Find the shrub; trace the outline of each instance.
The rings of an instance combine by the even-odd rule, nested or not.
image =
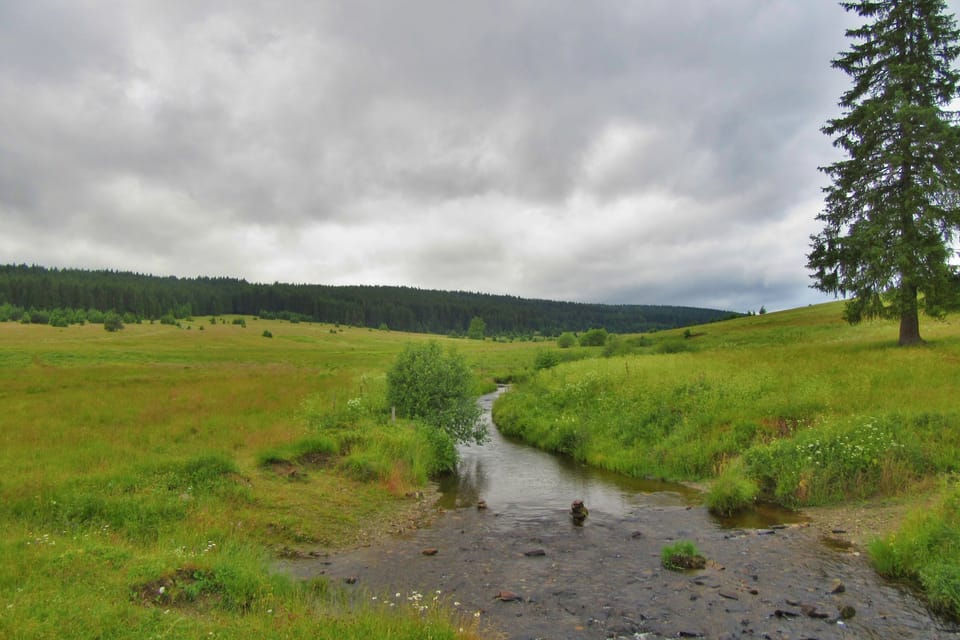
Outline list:
[[[65,310],[57,308],[50,313],[48,324],[55,327],[67,327],[70,323],[69,316]]]
[[[31,310],[30,313],[30,319],[31,323],[36,324],[49,324],[49,313],[45,311]]]
[[[262,334],[262,337],[268,338],[272,338],[273,336],[272,332],[268,330],[265,329]]]
[[[604,329],[600,328],[601,329],[592,329],[588,331],[581,336],[579,341],[581,346],[604,346],[609,336],[608,332]]]
[[[486,434],[486,427],[480,420],[480,410],[471,394],[473,383],[472,375],[463,357],[451,349],[446,354],[435,340],[426,343],[408,344],[399,355],[387,374],[387,404],[396,408],[399,415],[419,420],[444,431],[456,442],[482,442]]]
[[[240,326],[245,328],[246,326],[246,322],[244,318],[240,317],[241,318],[235,318],[232,320],[232,324]]]
[[[560,355],[554,351],[545,349],[537,352],[534,361],[534,368],[537,370],[549,369],[558,365],[561,361]]]
[[[109,332],[115,332],[124,328],[124,325],[120,316],[115,312],[111,311],[104,316],[103,323],[104,329]]]
[[[562,349],[574,347],[577,343],[577,340],[575,335],[571,332],[564,332],[558,337],[557,342],[557,346]]]
[[[467,334],[467,338],[475,340],[483,340],[485,336],[486,325],[483,319],[479,317],[473,317],[470,322]]]

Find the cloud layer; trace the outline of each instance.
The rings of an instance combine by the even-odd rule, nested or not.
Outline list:
[[[652,2],[545,0],[452,3],[444,0],[382,1],[67,2],[24,0],[0,4],[0,254],[5,262],[131,270],[162,275],[228,275],[254,280],[346,284],[395,284],[579,301],[687,305],[741,310],[797,306],[825,299],[809,290],[804,262],[825,179],[816,169],[836,157],[828,139],[819,132],[849,80],[828,64],[847,45],[843,31],[852,22],[839,6],[826,0],[656,0]]]

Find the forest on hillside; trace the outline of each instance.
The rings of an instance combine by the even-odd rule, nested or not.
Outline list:
[[[5,320],[19,320],[29,311],[78,310],[112,311],[145,320],[231,314],[321,322],[439,334],[465,334],[473,318],[482,318],[488,335],[557,335],[562,332],[602,328],[615,333],[637,333],[710,322],[739,315],[728,311],[678,306],[640,305],[609,305],[551,301],[460,291],[441,291],[395,286],[334,286],[314,284],[252,283],[242,279],[222,277],[178,278],[105,270],[64,269],[12,264],[0,266],[0,303]]]

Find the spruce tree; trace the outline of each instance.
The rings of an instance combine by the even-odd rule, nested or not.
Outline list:
[[[941,0],[859,0],[840,4],[865,19],[863,26],[845,32],[855,42],[831,64],[851,76],[853,86],[840,97],[841,116],[828,122],[822,129],[846,155],[846,159],[821,168],[833,181],[825,190],[825,208],[816,218],[825,223],[822,232],[810,238],[812,250],[807,259],[816,289],[849,297],[844,316],[851,324],[870,317],[900,318],[900,345],[920,343],[918,309],[939,317],[954,291],[956,267],[951,265],[952,243],[960,228],[960,140],[955,113],[947,110],[958,94],[958,73],[952,66],[960,51],[955,20]]]

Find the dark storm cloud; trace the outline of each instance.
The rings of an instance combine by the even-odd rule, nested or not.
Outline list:
[[[771,0],[667,0],[591,3],[575,1],[407,2],[33,2],[0,3],[0,214],[5,224],[0,250],[11,261],[196,275],[232,275],[267,281],[403,284],[567,299],[722,306],[740,309],[794,305],[812,299],[803,265],[824,179],[815,168],[835,157],[828,140],[818,132],[847,82],[828,62],[843,47],[848,18],[834,2]]]

